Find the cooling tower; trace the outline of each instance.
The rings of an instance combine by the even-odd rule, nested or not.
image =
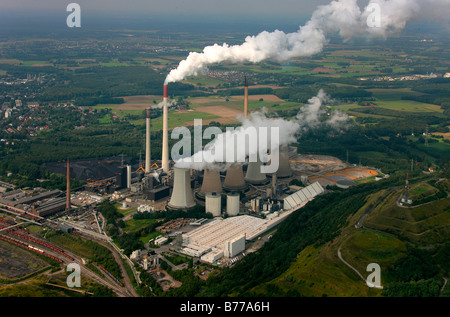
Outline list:
[[[147,108],[146,111],[146,148],[145,167],[145,171],[146,173],[150,173],[151,167],[150,146],[150,108]]]
[[[171,209],[186,209],[194,207],[196,204],[194,200],[193,192],[191,187],[190,178],[190,170],[183,168],[178,168],[174,167],[174,177],[172,194],[168,206]]]
[[[256,162],[249,162],[245,178],[245,181],[249,183],[254,185],[263,184],[267,181],[266,175],[263,173],[261,173],[261,169],[262,163],[259,158],[258,156]]]
[[[277,173],[277,177],[280,178],[286,178],[292,176],[292,171],[290,165],[288,153],[288,147],[289,146],[285,145],[280,147],[279,156],[279,167]]]
[[[243,191],[247,188],[247,184],[245,182],[244,175],[242,167],[242,165],[237,164],[233,164],[235,165],[232,165],[228,168],[223,186],[224,189],[230,191]]]
[[[168,86],[166,83],[163,87],[163,103],[164,101],[163,110],[163,133],[162,154],[162,167],[163,171],[167,173],[169,169],[169,160],[168,139]]]
[[[200,190],[198,194],[199,196],[203,197],[207,194],[213,192],[220,193],[224,190],[222,190],[222,185],[219,171],[205,169],[203,178],[203,182]]]

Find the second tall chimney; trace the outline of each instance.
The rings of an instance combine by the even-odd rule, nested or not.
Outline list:
[[[247,117],[248,115],[248,85],[247,76],[245,76],[245,80],[244,95],[244,117]]]
[[[163,103],[164,101],[163,110],[163,134],[162,155],[162,167],[163,171],[167,173],[169,169],[169,161],[168,140],[168,85],[164,83],[163,90]]]
[[[145,173],[150,173],[151,167],[151,162],[150,137],[150,112],[150,108],[147,108],[146,111],[146,149],[145,168]]]
[[[69,158],[67,158],[67,165],[66,188],[66,210],[69,210],[71,207],[70,190],[71,190],[70,179],[70,165]]]

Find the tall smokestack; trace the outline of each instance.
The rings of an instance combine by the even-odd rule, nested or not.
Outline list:
[[[163,171],[167,173],[169,169],[169,163],[168,142],[168,85],[164,83],[163,90],[163,100],[164,104],[163,109],[163,138],[162,159],[162,167]]]
[[[70,180],[70,165],[69,158],[67,158],[67,171],[66,182],[67,186],[66,193],[66,210],[69,210],[71,206],[70,195],[70,187],[71,189]]]
[[[244,95],[244,117],[247,117],[248,115],[248,85],[247,76],[245,76],[245,80]]]
[[[150,108],[147,108],[146,111],[146,154],[145,167],[145,171],[146,173],[150,173],[151,167],[151,159],[150,140]]]

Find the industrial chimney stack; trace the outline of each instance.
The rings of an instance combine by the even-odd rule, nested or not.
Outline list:
[[[150,173],[151,169],[151,158],[150,139],[150,129],[151,131],[150,122],[150,108],[147,108],[146,111],[146,149],[145,168],[145,173]]]
[[[244,95],[244,117],[248,118],[248,85],[247,76],[245,76],[245,80]]]
[[[163,133],[162,164],[162,168],[165,173],[167,173],[169,169],[169,160],[168,139],[168,85],[164,83],[163,90],[163,100],[164,104],[163,107]]]
[[[66,193],[66,210],[69,210],[71,206],[70,193],[70,187],[71,189],[70,180],[70,165],[69,158],[67,158],[67,171],[66,182],[67,186]]]

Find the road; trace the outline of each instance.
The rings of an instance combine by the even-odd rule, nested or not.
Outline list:
[[[364,213],[364,214],[359,220],[355,226],[357,228],[361,228],[363,227],[363,223],[367,216],[384,200],[388,195],[397,190],[401,188],[402,187],[393,187],[395,188],[390,188],[383,196],[379,197],[371,208]]]

